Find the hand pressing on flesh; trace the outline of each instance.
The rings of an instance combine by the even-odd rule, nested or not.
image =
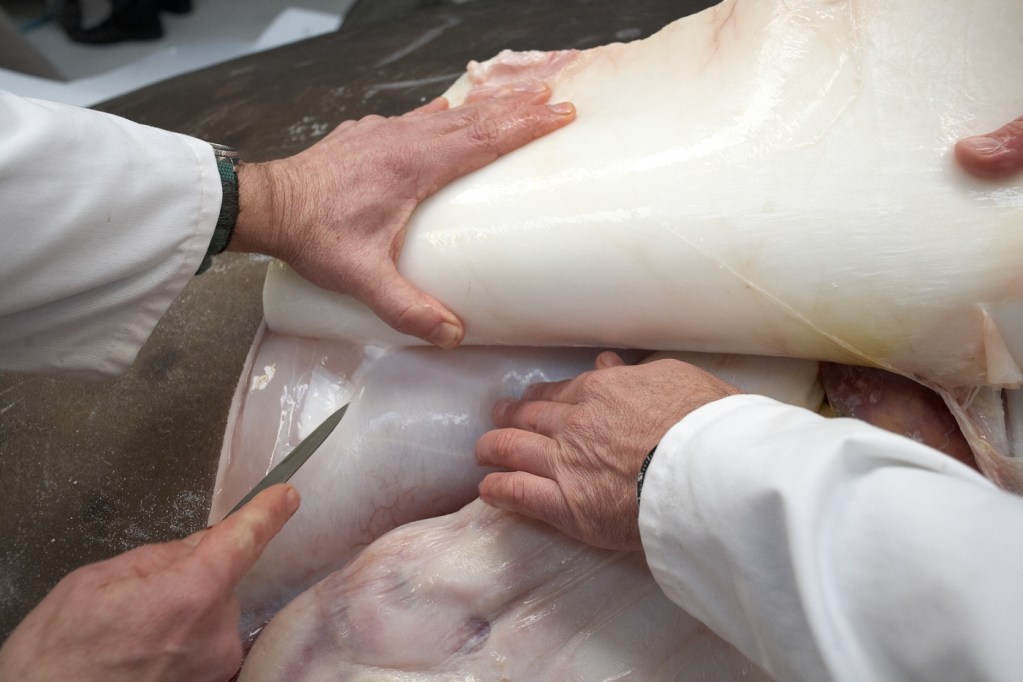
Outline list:
[[[1023,115],[992,133],[965,138],[958,141],[955,146],[955,153],[957,160],[964,169],[982,178],[997,179],[1010,176],[1023,170]]]
[[[242,647],[238,631],[240,609],[234,587],[299,506],[298,493],[289,485],[272,486],[224,521],[179,541],[144,546],[107,560],[86,566],[67,575],[20,624],[0,648],[0,679],[22,682],[72,680],[83,682],[130,682],[162,680],[225,681],[237,672],[242,661]]]
[[[485,502],[547,522],[576,539],[595,546],[612,549],[640,549],[638,522],[637,475],[644,459],[673,425],[698,407],[740,391],[692,365],[676,360],[661,360],[629,367],[614,352],[599,355],[595,370],[566,381],[530,385],[520,400],[503,400],[494,407],[494,421],[498,428],[483,435],[476,446],[476,458],[480,465],[502,467],[511,471],[489,473],[480,485],[480,496]]]
[[[229,249],[269,254],[287,262],[309,281],[325,288],[350,294],[364,302],[392,327],[445,348],[456,347],[464,337],[464,325],[451,310],[404,278],[395,267],[409,217],[418,204],[453,180],[489,164],[497,158],[573,121],[576,110],[568,103],[547,106],[551,91],[541,84],[505,88],[451,109],[443,97],[400,117],[372,116],[342,123],[320,142],[292,157],[261,164],[242,164],[238,170],[240,214]]]

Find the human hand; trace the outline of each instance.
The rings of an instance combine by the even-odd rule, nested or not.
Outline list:
[[[299,505],[298,495],[290,485],[278,485],[265,490],[239,511],[214,526],[179,541],[144,546],[107,560],[86,566],[67,575],[20,624],[0,648],[0,679],[24,682],[62,680],[108,682],[152,680],[228,681],[242,662],[242,647],[238,631],[240,608],[233,589]]]
[[[1009,176],[1023,170],[1023,115],[993,133],[964,138],[957,142],[954,149],[957,160],[964,169],[980,177],[996,179]]]
[[[454,313],[400,275],[396,267],[409,217],[419,203],[455,179],[484,166],[507,153],[574,120],[576,110],[568,103],[546,106],[551,91],[541,83],[474,98],[452,109],[443,97],[398,118],[374,116],[343,123],[314,146],[290,158],[263,164],[242,164],[239,169],[240,213],[230,249],[266,253],[283,259],[307,279],[321,287],[350,294],[367,304],[377,315],[394,328],[446,348],[456,347],[464,337],[464,326]]]
[[[611,549],[638,549],[640,545],[636,491],[637,478],[643,459],[673,425],[701,405],[740,392],[707,372],[677,360],[660,360],[637,366],[625,366],[618,354],[604,353],[597,358],[596,369],[570,380],[529,386],[521,400],[504,400],[495,405],[494,422],[499,428],[483,435],[477,443],[476,458],[480,465],[508,468],[512,471],[489,473],[480,484],[480,496],[485,502],[547,522],[584,543]]]

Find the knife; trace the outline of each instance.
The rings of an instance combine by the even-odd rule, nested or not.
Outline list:
[[[318,426],[304,439],[256,485],[253,489],[238,502],[224,518],[228,517],[247,503],[258,494],[270,486],[288,481],[319,447],[342,419],[351,403],[347,403],[337,410]]]

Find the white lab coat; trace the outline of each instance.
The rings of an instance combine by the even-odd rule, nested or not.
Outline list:
[[[164,312],[196,271],[208,247],[219,215],[222,189],[215,159],[208,143],[86,109],[27,99],[0,91],[0,369],[102,375],[116,374],[128,367]]]
[[[680,421],[662,440],[646,474],[640,509],[641,534],[650,567],[666,594],[779,680],[1009,680],[1023,675],[1020,627],[1023,622],[1023,498],[1000,490],[974,470],[922,445],[854,420],[830,419],[762,397],[742,395],[709,404]]]

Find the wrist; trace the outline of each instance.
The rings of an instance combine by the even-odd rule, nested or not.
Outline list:
[[[233,237],[226,250],[251,253],[258,253],[286,259],[283,246],[285,242],[283,235],[285,231],[284,208],[286,204],[287,184],[274,167],[274,162],[262,163],[242,163],[237,167],[238,183],[238,214]]]

